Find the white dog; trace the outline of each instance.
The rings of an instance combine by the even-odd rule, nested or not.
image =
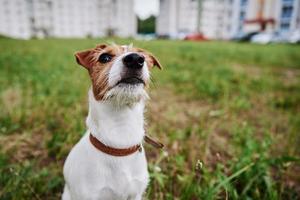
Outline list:
[[[144,128],[144,102],[148,97],[145,90],[150,80],[149,70],[154,66],[161,68],[161,66],[157,59],[151,54],[144,50],[127,46],[108,45],[102,44],[93,49],[82,51],[75,54],[77,62],[88,70],[92,82],[92,86],[89,92],[89,113],[86,122],[88,130],[85,135],[73,148],[67,158],[64,167],[65,188],[61,199],[65,200],[140,200],[147,186],[149,178],[146,159],[142,144],[145,133]]]

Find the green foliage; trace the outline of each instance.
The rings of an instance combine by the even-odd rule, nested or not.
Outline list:
[[[160,138],[166,146],[165,152],[161,152],[146,145],[151,180],[145,198],[151,199],[299,199],[300,183],[299,145],[300,121],[300,46],[286,45],[282,44],[263,46],[252,44],[241,44],[225,42],[210,42],[200,43],[181,41],[158,41],[149,42],[141,41],[134,41],[134,45],[151,51],[158,57],[164,67],[162,71],[153,68],[149,107],[147,129],[150,134]],[[86,130],[84,120],[87,114],[87,93],[90,83],[86,70],[76,64],[73,53],[78,50],[90,48],[101,42],[115,40],[116,43],[127,44],[133,41],[115,38],[80,40],[60,40],[56,39],[23,41],[0,38],[0,116],[0,199],[59,199],[63,188],[62,166],[65,158],[72,147]]]
[[[152,16],[148,17],[149,18],[143,20],[143,19],[138,18],[138,33],[148,34],[151,33],[155,33],[155,22],[156,18],[155,16]]]
[[[46,199],[57,199],[61,190],[63,181],[62,175],[60,171],[56,166],[50,165],[47,167],[36,169],[36,164],[34,160],[29,161],[25,161],[22,163],[7,164],[7,158],[4,157],[4,155],[0,155],[0,189],[1,187],[0,193],[1,199],[5,200],[14,199],[43,199],[42,196],[49,197]]]

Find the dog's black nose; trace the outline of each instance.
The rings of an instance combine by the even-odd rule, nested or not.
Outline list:
[[[143,67],[145,59],[143,56],[136,53],[132,53],[127,55],[123,58],[123,62],[126,67],[135,69],[139,69]]]

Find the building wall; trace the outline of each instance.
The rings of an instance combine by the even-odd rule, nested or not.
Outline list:
[[[244,27],[244,21],[246,17],[247,7],[249,0],[202,0],[200,13],[198,10],[199,9],[198,0],[160,0],[160,13],[157,19],[156,32],[159,35],[165,35],[170,36],[182,33],[189,33],[200,32],[210,39],[229,39],[238,33],[243,31]],[[198,19],[199,15],[201,19]]]
[[[159,14],[156,21],[156,33],[159,35],[164,36],[168,36],[176,34],[177,30],[177,10],[176,12],[177,6],[177,0],[160,0],[160,5]]]
[[[182,32],[188,33],[201,31],[206,37],[213,39],[229,39],[239,34],[241,34],[256,31],[260,31],[260,24],[256,23],[245,23],[245,20],[253,20],[259,17],[260,4],[261,0],[202,0],[200,16],[200,26],[198,31],[197,29],[198,17],[198,0],[194,1],[190,0],[160,0],[160,13],[157,19],[156,29],[158,35],[166,35],[170,36],[178,34]],[[275,23],[273,24],[267,24],[265,31],[270,32],[283,32],[290,33],[290,32],[300,28],[300,0],[264,0],[264,5],[261,18],[266,19],[274,19]]]
[[[66,37],[99,37],[109,35],[109,34],[123,37],[136,36],[137,24],[135,15],[133,9],[134,0],[87,0],[89,1],[76,0],[0,0],[0,34],[18,38],[25,38],[36,37],[41,38],[50,36],[53,37]]]
[[[297,10],[295,11],[294,22],[294,29],[300,30],[300,0],[299,0],[295,3],[295,7]]]
[[[132,36],[136,35],[137,25],[137,20],[135,14],[133,10],[134,1],[132,0],[115,0],[115,4],[110,4],[116,7],[112,9],[111,10],[110,14],[112,19],[111,22],[111,26],[114,27],[115,33],[117,35],[125,37]],[[126,3],[123,2],[127,1],[126,2]]]
[[[62,0],[64,1],[54,0],[52,9],[53,23],[53,37],[77,37],[98,36],[94,34],[96,28],[98,28],[96,24],[93,19],[97,19],[95,15],[97,7],[94,6],[96,2],[93,0],[88,1],[70,0]]]
[[[267,19],[272,19],[276,22],[273,24],[268,24],[265,31],[268,32],[279,32],[288,34],[293,31],[300,28],[298,24],[299,24],[299,17],[300,13],[299,6],[300,0],[265,0],[263,9],[262,18]],[[249,0],[249,5],[247,8],[247,19],[254,19],[260,17],[257,15],[259,8],[259,4],[258,4],[260,0]],[[259,24],[244,24],[245,32],[260,31],[260,27]]]
[[[0,0],[0,21],[1,19],[0,26],[0,34],[13,37],[14,38],[19,38],[26,39],[30,37],[31,33],[30,24],[28,16],[29,10],[28,6],[24,0]]]
[[[177,16],[177,31],[180,33],[186,33],[197,32],[198,4],[198,0],[177,0],[176,11],[178,13]]]
[[[247,17],[247,9],[249,5],[249,0],[233,0],[232,3],[231,7],[232,13],[230,21],[231,21],[230,28],[231,26],[230,31],[229,38],[235,37],[235,36],[243,33],[244,32],[245,32],[244,22]]]
[[[202,0],[201,7],[201,11],[199,11],[199,0],[160,0],[160,13],[157,19],[156,28],[156,33],[159,35],[164,35],[168,36],[177,35],[181,33],[192,33],[199,32],[203,33],[206,37],[214,39],[228,39],[235,33],[238,28],[236,24],[238,21],[238,12],[236,8],[240,8],[237,5],[240,0]]]
[[[231,22],[233,25],[238,24],[237,27],[235,27],[233,32],[240,33],[244,33],[257,31],[261,30],[260,24],[256,23],[245,23],[245,20],[252,20],[257,19],[260,17],[263,19],[273,19],[275,24],[268,23],[266,27],[265,32],[284,32],[289,33],[295,30],[300,28],[300,17],[299,19],[300,11],[299,6],[300,0],[264,0],[264,6],[262,10],[262,16],[259,16],[260,4],[259,5],[260,0],[234,0],[238,2],[236,6],[232,9],[238,12],[238,13],[234,18],[238,19],[238,23]],[[290,8],[291,12],[288,11]],[[245,17],[242,16],[245,15]]]
[[[176,13],[176,1],[178,0],[160,0],[160,5],[159,16],[157,17],[156,24],[156,33],[159,35],[171,35],[176,34],[176,18],[177,20]]]
[[[55,0],[54,5],[53,11],[54,21],[54,36],[59,37],[84,37],[88,36],[93,37],[98,37],[110,35],[115,35],[123,37],[135,36],[137,28],[137,24],[135,15],[133,9],[133,0],[91,0],[87,1],[77,0],[65,0],[63,1]]]
[[[50,36],[52,33],[52,26],[53,22],[52,11],[52,5],[53,5],[52,1],[44,0],[27,0],[27,6],[29,11],[27,17],[29,18],[30,24],[31,33],[33,37],[41,37]]]
[[[159,35],[171,36],[175,36],[181,33],[192,33],[197,32],[198,10],[198,0],[160,0],[160,11],[156,21],[156,33]]]
[[[285,33],[296,30],[296,29],[300,29],[300,7],[299,9],[300,0],[282,0],[278,2],[278,7],[279,7],[278,11],[277,20],[277,24],[276,29],[279,31],[285,32]]]
[[[232,6],[233,8],[233,1],[225,0],[204,0],[202,4],[201,18],[200,23],[200,31],[207,37],[213,39],[226,39],[230,37],[232,26],[231,27],[232,22],[233,12]]]
[[[219,30],[218,24],[219,20],[218,20],[220,13],[220,7],[218,4],[218,0],[207,0],[203,2],[202,7],[201,18],[200,29],[203,34],[207,37],[209,38],[213,38],[217,37],[218,33],[218,28]]]

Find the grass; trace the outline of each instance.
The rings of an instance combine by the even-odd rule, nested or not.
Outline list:
[[[147,119],[147,129],[150,134],[160,139],[166,146],[164,153],[146,145],[151,180],[145,199],[300,199],[300,85],[300,46],[287,45],[281,44],[264,46],[252,44],[241,44],[225,42],[212,42],[198,43],[178,41],[134,41],[135,45],[150,50],[159,58],[164,67],[163,71],[153,70],[153,81],[150,92],[151,100],[148,104]],[[132,40],[113,39],[81,40],[60,40],[56,39],[23,41],[0,38],[0,199],[59,199],[63,188],[62,166],[68,152],[84,133],[85,129],[84,121],[87,114],[87,91],[90,84],[86,70],[75,63],[73,53],[77,50],[93,47],[98,43],[110,40],[127,45]]]

